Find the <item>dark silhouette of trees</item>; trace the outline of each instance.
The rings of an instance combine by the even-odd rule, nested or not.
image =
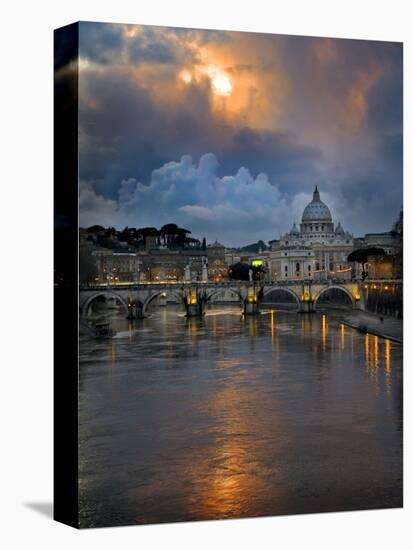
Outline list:
[[[201,249],[201,242],[197,239],[190,237],[191,231],[185,228],[180,227],[174,223],[169,223],[162,226],[159,230],[155,227],[144,227],[138,228],[125,226],[125,228],[119,231],[112,227],[106,228],[99,225],[95,225],[90,227],[86,230],[97,244],[105,248],[115,248],[119,245],[119,241],[137,249],[142,249],[146,247],[148,237],[155,237],[155,246],[164,246],[170,249],[177,250],[192,248]],[[205,250],[206,248],[206,241],[204,237],[203,244]]]
[[[98,225],[94,225],[89,227],[85,230],[89,233],[96,233],[105,232],[105,228],[102,226]]]
[[[385,255],[384,249],[375,247],[368,248],[364,248],[355,250],[349,254],[347,260],[350,262],[356,262],[362,264],[362,272],[361,277],[363,281],[367,277],[367,273],[366,264],[368,260],[368,257],[375,256],[380,256]]]
[[[252,269],[252,277],[254,281],[262,280],[264,276],[265,272],[265,268],[262,266],[255,266],[239,262],[238,263],[231,265],[228,272],[230,279],[236,280],[249,281],[249,273]]]
[[[247,245],[241,248],[242,251],[254,253],[258,253],[260,251],[258,250],[264,251],[268,249],[269,247],[264,241],[260,240],[258,242]]]
[[[357,262],[362,264],[366,263],[369,256],[375,256],[384,255],[385,251],[381,248],[372,247],[370,248],[364,248],[355,250],[349,254],[347,260],[350,262]]]

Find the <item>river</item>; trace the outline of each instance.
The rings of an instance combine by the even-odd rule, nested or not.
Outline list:
[[[214,306],[202,319],[186,319],[179,307],[154,308],[149,318],[131,323],[115,312],[110,320],[118,334],[111,340],[80,339],[79,456],[80,526],[85,527],[182,521],[392,507],[402,506],[402,346],[375,336],[361,334],[341,324],[339,313],[298,314],[286,311],[265,311],[257,317],[241,318],[239,308]]]

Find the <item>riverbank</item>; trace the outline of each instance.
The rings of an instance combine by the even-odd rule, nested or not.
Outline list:
[[[347,311],[342,321],[345,325],[358,330],[364,332],[391,340],[399,343],[403,343],[403,322],[402,320],[389,317],[380,317],[380,315],[368,312],[354,310],[349,315]]]

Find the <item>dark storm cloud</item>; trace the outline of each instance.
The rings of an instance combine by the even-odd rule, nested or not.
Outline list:
[[[402,51],[400,47],[392,47],[396,50],[389,55],[386,62],[386,69],[376,86],[373,87],[369,94],[369,104],[367,125],[372,135],[376,133],[380,134],[389,132],[401,134],[402,130],[403,110],[403,74]]]
[[[133,177],[145,183],[149,181],[152,170],[171,160],[178,160],[183,152],[197,158],[206,152],[213,152],[220,161],[219,174],[235,173],[241,165],[248,167],[253,174],[266,172],[272,181],[282,183],[300,183],[304,177],[308,178],[314,162],[320,155],[319,151],[299,145],[293,136],[280,132],[262,132],[246,127],[219,126],[214,122],[208,93],[203,84],[188,86],[179,105],[172,110],[170,104],[162,105],[156,103],[145,89],[139,86],[120,70],[82,76],[85,97],[99,98],[98,109],[90,109],[86,102],[81,103],[79,116],[81,131],[85,138],[80,151],[81,179],[94,181],[97,189],[110,196],[115,196],[122,179]]]
[[[301,187],[305,179],[310,189],[319,178],[317,166],[322,157],[322,152],[315,147],[305,146],[299,143],[295,135],[282,132],[259,131],[245,127],[234,132],[233,139],[231,145],[225,149],[222,163],[226,170],[233,171],[242,163],[249,167],[255,174],[262,171],[269,175],[271,180],[277,183],[284,190],[292,194]]]
[[[99,63],[108,63],[112,62],[118,58],[123,48],[123,35],[121,25],[113,24],[106,24],[90,22],[82,22],[79,24],[80,46],[80,55]]]
[[[144,35],[150,35],[133,40],[131,45],[129,48],[129,57],[131,61],[137,63],[141,62],[152,63],[169,63],[176,62],[176,58],[174,49],[166,39],[162,42],[152,43],[150,33],[146,31]]]
[[[128,53],[130,61],[134,63],[148,63],[173,64],[184,61],[186,59],[193,59],[193,55],[189,50],[184,48],[179,41],[171,39],[171,36],[160,33],[158,27],[144,27],[139,35],[128,40]]]
[[[125,26],[83,24],[80,54],[93,63],[80,72],[80,177],[82,182],[84,211],[92,217],[92,206],[113,223],[122,224],[122,215],[130,224],[134,214],[138,226],[142,217],[151,225],[159,225],[157,219],[166,215],[208,235],[219,228],[240,242],[248,240],[253,229],[251,203],[263,222],[254,224],[261,238],[270,239],[289,227],[311,195],[314,184],[318,184],[335,217],[356,234],[389,229],[402,203],[402,53],[400,44],[263,35],[239,35],[235,33],[147,27],[125,36]],[[181,68],[198,65],[210,47],[230,47],[232,58],[222,66],[233,79],[258,78],[257,100],[249,105],[245,118],[232,119],[217,112],[209,77],[203,74],[185,85],[177,79]],[[278,94],[279,109],[268,115],[267,125],[255,125],[247,119],[261,108],[263,94]],[[235,185],[229,186],[231,191],[213,201],[205,198],[200,190],[202,181],[212,193],[215,184],[219,190],[226,181],[242,183],[244,207],[239,203]],[[166,174],[158,201],[155,194],[154,170]],[[265,202],[264,192],[271,196],[271,188],[275,195],[266,202],[272,205],[274,217],[265,208],[260,212],[258,198]],[[136,188],[133,201],[124,201],[125,189]],[[203,172],[207,164],[214,167],[208,180]],[[179,177],[199,191],[192,195]],[[249,179],[242,179],[241,167],[248,169]],[[264,186],[257,176],[262,173],[268,176]],[[245,53],[253,50],[255,59],[247,58]],[[272,201],[275,196],[280,203],[280,209]],[[233,54],[239,46],[239,57]],[[105,219],[93,221],[105,224]],[[153,202],[142,199],[150,196]]]
[[[194,60],[194,55],[190,49],[184,48],[180,41],[175,39],[178,33],[166,33],[166,28],[149,26],[137,27],[138,32],[125,39],[125,25],[117,24],[106,24],[87,22],[80,22],[80,55],[94,62],[104,64],[116,62],[129,62],[133,64],[145,63],[168,64],[181,62],[187,59]]]
[[[390,230],[392,225],[395,220],[395,216],[402,206],[402,183],[403,179],[402,166],[402,159],[403,151],[402,136],[397,134],[383,137],[377,147],[377,154],[372,162],[356,177],[349,177],[341,183],[340,190],[344,203],[348,208],[344,217],[353,225],[355,231],[359,234],[366,230],[366,220],[368,224],[367,231],[377,231]],[[357,216],[354,215],[353,205],[357,205]]]
[[[325,159],[326,171],[320,182],[321,188],[327,191],[336,216],[341,218],[349,228],[360,234],[366,231],[388,230],[402,204],[402,49],[400,44],[366,41],[298,38],[293,40],[285,36],[282,40],[282,61],[292,83],[290,99],[284,109],[284,121],[298,132],[314,135],[314,143],[319,143]]]
[[[195,42],[201,46],[206,44],[211,43],[219,44],[231,41],[231,33],[226,31],[214,30],[209,30],[195,29],[183,28],[153,27],[159,30],[167,29],[186,41]]]

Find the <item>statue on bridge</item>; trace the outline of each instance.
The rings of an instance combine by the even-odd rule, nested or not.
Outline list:
[[[189,263],[185,265],[184,272],[184,280],[187,282],[191,281],[191,274],[190,265]]]
[[[208,280],[208,261],[207,257],[204,256],[202,259],[202,282],[207,282]]]

